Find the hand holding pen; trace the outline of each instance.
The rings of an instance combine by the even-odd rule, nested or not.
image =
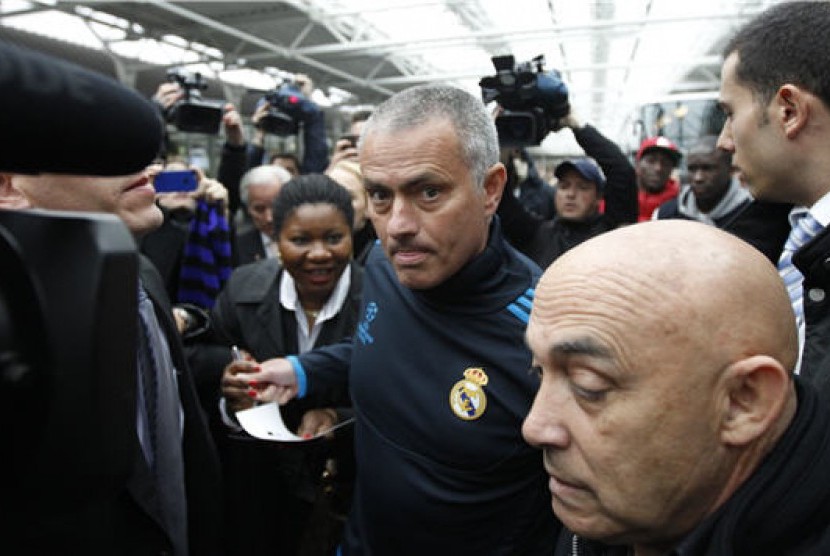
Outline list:
[[[251,373],[259,370],[259,364],[251,358],[250,354],[241,350],[236,346],[232,346],[231,351],[233,359],[224,369],[221,382],[222,394],[230,411],[235,412],[253,407],[257,404],[254,399],[256,392],[249,386],[248,381],[239,379],[236,375],[240,373]]]

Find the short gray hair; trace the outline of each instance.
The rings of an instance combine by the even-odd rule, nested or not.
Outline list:
[[[464,161],[471,170],[475,184],[483,190],[484,179],[489,168],[499,162],[499,149],[497,133],[493,117],[489,114],[482,100],[459,88],[443,85],[429,84],[409,88],[394,95],[378,106],[374,111],[364,127],[361,139],[374,131],[396,132],[422,125],[434,119],[447,119],[456,131]]]
[[[251,185],[270,184],[276,181],[284,185],[292,178],[291,174],[284,168],[276,165],[262,165],[251,168],[243,175],[240,182],[240,199],[247,207],[249,196],[249,189]]]

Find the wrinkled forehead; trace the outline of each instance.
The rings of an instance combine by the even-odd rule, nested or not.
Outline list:
[[[468,170],[457,135],[449,122],[441,119],[432,119],[423,124],[401,129],[374,129],[367,131],[364,143],[360,153],[360,162],[364,180],[368,182],[377,181],[377,178],[394,173],[401,179],[417,178],[419,174],[454,172]]]
[[[661,323],[673,319],[682,304],[677,302],[679,297],[688,293],[688,288],[683,277],[672,280],[658,272],[647,261],[626,257],[625,247],[581,250],[578,257],[564,257],[554,263],[546,272],[537,286],[533,311],[539,322],[574,323],[594,321],[608,327],[621,327],[626,329],[639,330],[650,328],[664,328]]]
[[[689,360],[694,348],[697,327],[689,323],[689,319],[660,305],[640,285],[608,277],[597,276],[591,283],[579,283],[564,279],[537,293],[526,335],[535,363],[547,368],[565,368],[577,361],[589,361],[612,373],[618,383],[631,387],[635,384],[661,384],[674,379],[668,369],[678,369]]]

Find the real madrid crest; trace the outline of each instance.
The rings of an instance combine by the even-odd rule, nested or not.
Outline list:
[[[450,392],[449,401],[451,409],[460,418],[464,420],[475,420],[482,416],[486,408],[487,402],[484,386],[490,381],[482,368],[470,367],[463,372],[465,378],[454,384]]]

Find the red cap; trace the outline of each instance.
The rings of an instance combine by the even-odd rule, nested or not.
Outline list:
[[[636,160],[639,161],[640,159],[647,151],[656,149],[665,151],[672,159],[675,165],[679,164],[682,157],[682,153],[674,142],[667,138],[662,136],[655,136],[646,139],[642,142],[636,156]]]

